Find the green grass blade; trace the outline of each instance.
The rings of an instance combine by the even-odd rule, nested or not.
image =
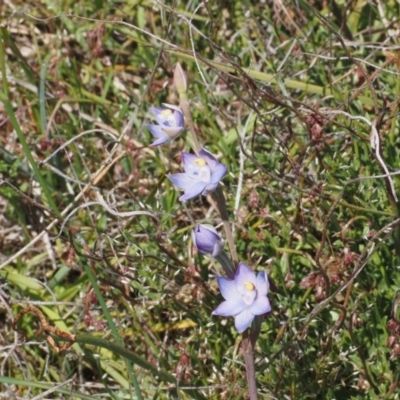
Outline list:
[[[57,385],[55,385],[43,382],[37,382],[29,380],[29,381],[6,376],[0,376],[0,383],[25,387],[30,388],[35,388],[47,390],[52,389]],[[68,398],[75,398],[83,400],[94,400],[99,399],[99,397],[86,395],[82,393],[77,392],[73,390],[61,387],[54,390],[54,393],[64,394],[62,395],[68,396]]]
[[[105,317],[108,325],[113,335],[115,340],[118,345],[123,346],[123,342],[121,338],[117,328],[110,314],[107,306],[103,296],[97,283],[97,281],[89,266],[86,264],[84,264],[84,270],[87,275],[90,282],[96,295]],[[141,395],[141,392],[139,384],[130,362],[127,362],[127,366],[134,385],[136,395],[139,400],[143,399]]]

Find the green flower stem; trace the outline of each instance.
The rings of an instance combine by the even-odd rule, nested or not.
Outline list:
[[[254,354],[254,347],[256,338],[252,338],[249,334],[250,329],[246,329],[246,331],[242,335],[242,341],[241,345],[245,360],[246,371],[246,375],[248,386],[250,400],[258,400],[257,388],[256,381],[255,371]]]
[[[234,279],[236,269],[229,257],[227,253],[223,250],[222,252],[214,258],[220,263],[223,268],[225,273],[230,279]]]
[[[185,93],[179,93],[180,99],[180,107],[184,115],[187,124],[191,133],[194,143],[194,150],[196,154],[198,154],[202,147],[200,143],[196,133],[191,115],[189,103],[188,101]]]
[[[237,267],[238,261],[238,257],[235,246],[232,232],[229,220],[229,216],[227,210],[225,197],[221,186],[218,187],[213,194],[213,196],[217,204],[218,209],[222,220],[228,244],[233,262]]]
[[[6,73],[6,69],[5,54],[3,42],[4,33],[4,29],[0,29],[0,68],[2,76],[2,81],[4,94],[8,97],[9,95],[9,91],[8,82],[5,78],[7,74]]]

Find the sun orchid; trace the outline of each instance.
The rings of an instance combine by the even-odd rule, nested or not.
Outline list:
[[[147,127],[156,139],[151,145],[153,146],[157,146],[174,139],[178,137],[184,129],[184,117],[182,112],[180,108],[176,106],[163,103],[163,107],[153,107],[150,109],[154,116],[158,124],[148,124]]]
[[[264,314],[271,311],[271,306],[267,296],[269,288],[269,283],[267,275],[264,271],[260,272],[256,275],[245,263],[240,262],[236,271],[234,279],[230,279],[225,277],[216,277],[221,293],[225,300],[213,311],[212,315],[229,316],[235,316],[235,327],[239,333],[244,332],[251,324],[255,316]]]
[[[227,168],[225,164],[221,163],[210,153],[204,149],[200,149],[198,155],[182,152],[182,159],[185,172],[169,175],[168,176],[171,182],[179,188],[184,190],[184,194],[178,199],[181,201],[185,201],[193,198],[201,194],[204,195],[208,195],[216,189],[220,180],[227,174]]]
[[[214,257],[218,256],[222,251],[224,247],[224,241],[213,226],[208,224],[199,224],[193,229],[192,233],[193,243],[200,253]]]

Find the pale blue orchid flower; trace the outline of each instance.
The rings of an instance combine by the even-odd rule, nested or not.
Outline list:
[[[182,160],[185,172],[171,175],[167,175],[171,182],[179,188],[184,190],[184,194],[178,199],[181,201],[185,201],[193,198],[201,194],[204,195],[208,195],[216,189],[220,180],[227,174],[227,168],[225,164],[221,163],[210,153],[203,148],[198,154],[198,155],[182,152]]]
[[[153,114],[155,118],[159,125],[152,124],[148,124],[147,127],[156,139],[151,145],[153,146],[157,146],[174,139],[178,137],[185,128],[184,116],[180,108],[176,106],[163,103],[163,107],[152,107],[150,110]]]
[[[239,333],[244,332],[251,324],[255,316],[262,315],[271,311],[271,307],[270,302],[267,296],[269,289],[269,283],[267,275],[264,271],[260,272],[256,275],[245,263],[240,262],[236,271],[234,279],[222,277],[216,277],[221,293],[225,301],[216,308],[212,314],[222,316],[235,316],[235,327]]]

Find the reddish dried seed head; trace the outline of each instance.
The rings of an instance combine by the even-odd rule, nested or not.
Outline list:
[[[93,292],[91,295],[90,300],[91,304],[97,304],[98,299],[97,298],[96,294]]]
[[[183,367],[187,367],[188,366],[190,361],[188,353],[185,351],[183,351],[183,352],[180,359],[180,363]]]
[[[253,189],[250,194],[249,197],[249,205],[251,209],[256,209],[259,207],[259,203],[260,199],[258,193],[256,189]]]
[[[311,137],[312,141],[316,141],[315,142],[319,141],[323,139],[322,130],[320,126],[316,124],[311,127]]]
[[[387,340],[387,346],[389,347],[393,347],[397,342],[397,338],[395,336],[391,335]]]
[[[400,344],[398,343],[396,343],[393,347],[391,352],[391,356],[394,357],[399,357],[400,355]]]
[[[84,322],[85,326],[89,328],[90,327],[92,326],[92,318],[90,314],[91,313],[85,313],[84,318]]]
[[[302,279],[302,280],[299,285],[301,289],[307,289],[315,287],[317,283],[317,277],[318,273],[312,272],[314,273],[310,273],[309,275]]]
[[[323,120],[321,116],[317,114],[309,114],[306,119],[306,123],[312,127],[316,125],[323,126]]]
[[[293,287],[295,283],[294,283],[292,274],[288,273],[287,273],[285,277],[285,285],[287,288],[291,288]]]
[[[389,331],[395,331],[398,327],[398,325],[396,321],[392,319],[388,321],[387,327]]]

